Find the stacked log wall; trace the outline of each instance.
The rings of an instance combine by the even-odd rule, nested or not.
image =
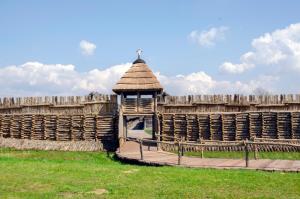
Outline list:
[[[254,137],[258,138],[273,139],[300,139],[300,112],[275,112],[237,112],[228,113],[230,112],[216,113],[188,113],[190,114],[163,113],[159,115],[161,133],[165,141],[169,141],[173,140],[169,136],[173,136],[178,139],[182,138],[189,141],[209,140],[228,141],[237,141],[249,139]]]
[[[0,137],[5,138],[10,138],[32,140],[64,141],[66,142],[71,141],[86,141],[99,142],[103,144],[103,150],[115,150],[117,146],[118,134],[118,126],[117,115],[100,115],[96,114],[80,115],[63,115],[41,114],[0,114]]]

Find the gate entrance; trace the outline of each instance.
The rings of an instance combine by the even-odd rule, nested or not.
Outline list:
[[[128,137],[139,138],[140,135],[142,138],[147,137],[154,139],[157,131],[157,95],[161,93],[163,89],[159,82],[153,73],[147,65],[145,61],[140,58],[141,50],[137,50],[138,57],[133,63],[131,67],[121,78],[114,87],[113,91],[118,94],[120,103],[119,110],[119,136],[124,138]]]
[[[151,139],[156,135],[153,135],[152,117],[146,116],[126,116],[125,121],[126,119],[127,126],[126,137],[133,138],[142,138]]]

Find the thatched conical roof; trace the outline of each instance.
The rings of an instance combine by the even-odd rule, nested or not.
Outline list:
[[[151,70],[147,65],[144,60],[140,59],[136,60],[130,68],[121,78],[113,88],[113,91],[116,93],[126,92],[145,91],[157,91],[159,92],[163,90],[163,88]]]

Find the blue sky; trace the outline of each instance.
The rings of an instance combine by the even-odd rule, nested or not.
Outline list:
[[[269,74],[270,68],[258,67],[269,64],[261,62],[247,63],[247,69],[241,73],[236,67],[244,67],[235,65],[234,72],[226,67],[219,67],[224,63],[242,64],[241,57],[246,53],[253,50],[252,42],[266,33],[271,33],[277,30],[284,30],[292,24],[300,23],[300,1],[281,1],[277,0],[253,1],[239,1],[235,0],[213,1],[136,1],[132,0],[128,1],[37,1],[29,0],[25,1],[4,0],[0,1],[0,68],[4,69],[10,66],[20,67],[28,62],[41,63],[47,65],[74,65],[76,73],[82,75],[96,69],[102,71],[113,66],[127,63],[133,61],[136,56],[135,52],[137,48],[143,48],[143,57],[154,71],[164,75],[158,78],[165,82],[176,81],[175,77],[181,74],[185,77],[193,73],[203,72],[218,83],[225,81],[235,85],[239,82],[247,84],[259,76],[265,76],[277,78],[276,74]],[[288,78],[279,78],[285,79],[283,88],[279,88],[279,83],[263,89],[275,92],[299,92],[299,88],[290,90],[286,88],[291,83],[298,83]],[[84,40],[97,46],[90,55],[83,54],[79,43]],[[216,29],[216,35],[211,39],[212,45],[201,44],[197,41],[204,34]],[[19,88],[12,91],[7,91],[9,95],[18,95],[13,92],[25,95],[31,94],[30,86],[35,84],[28,83],[26,89]],[[32,86],[32,94],[48,94],[38,91],[38,86]],[[254,88],[246,91],[239,88],[228,92],[240,92],[251,93]],[[203,82],[196,90],[191,89],[195,94],[202,93]],[[49,94],[69,94],[68,92],[49,92]],[[190,37],[193,31],[197,32],[196,37]],[[220,92],[212,88],[208,93]],[[188,91],[177,93],[185,95]],[[16,84],[9,84],[12,88]],[[294,42],[299,42],[297,37]],[[224,31],[219,32],[224,27]],[[202,76],[198,78],[208,78]]]

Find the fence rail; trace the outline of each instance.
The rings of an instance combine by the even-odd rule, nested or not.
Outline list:
[[[248,167],[249,165],[249,153],[252,152],[254,153],[254,160],[258,159],[259,153],[259,146],[263,145],[264,146],[276,146],[291,147],[295,148],[296,151],[300,151],[300,144],[294,144],[283,142],[273,142],[260,140],[259,142],[254,139],[253,140],[249,140],[230,142],[218,142],[214,143],[212,142],[194,143],[188,142],[183,139],[180,139],[174,138],[175,141],[171,142],[172,141],[162,141],[158,138],[160,137],[164,137],[160,135],[156,135],[158,139],[154,140],[144,139],[121,138],[119,139],[132,140],[137,141],[139,144],[140,158],[142,160],[144,159],[143,146],[143,145],[147,143],[156,144],[157,148],[157,150],[161,150],[160,149],[161,144],[164,144],[173,145],[177,152],[178,158],[178,165],[180,165],[182,160],[183,155],[184,157],[185,147],[188,146],[197,147],[201,149],[201,158],[204,158],[204,152],[206,147],[219,147],[223,145],[224,146],[230,147],[234,146],[234,147],[238,146],[243,148],[245,162],[245,166]],[[150,150],[149,146],[147,150]]]

